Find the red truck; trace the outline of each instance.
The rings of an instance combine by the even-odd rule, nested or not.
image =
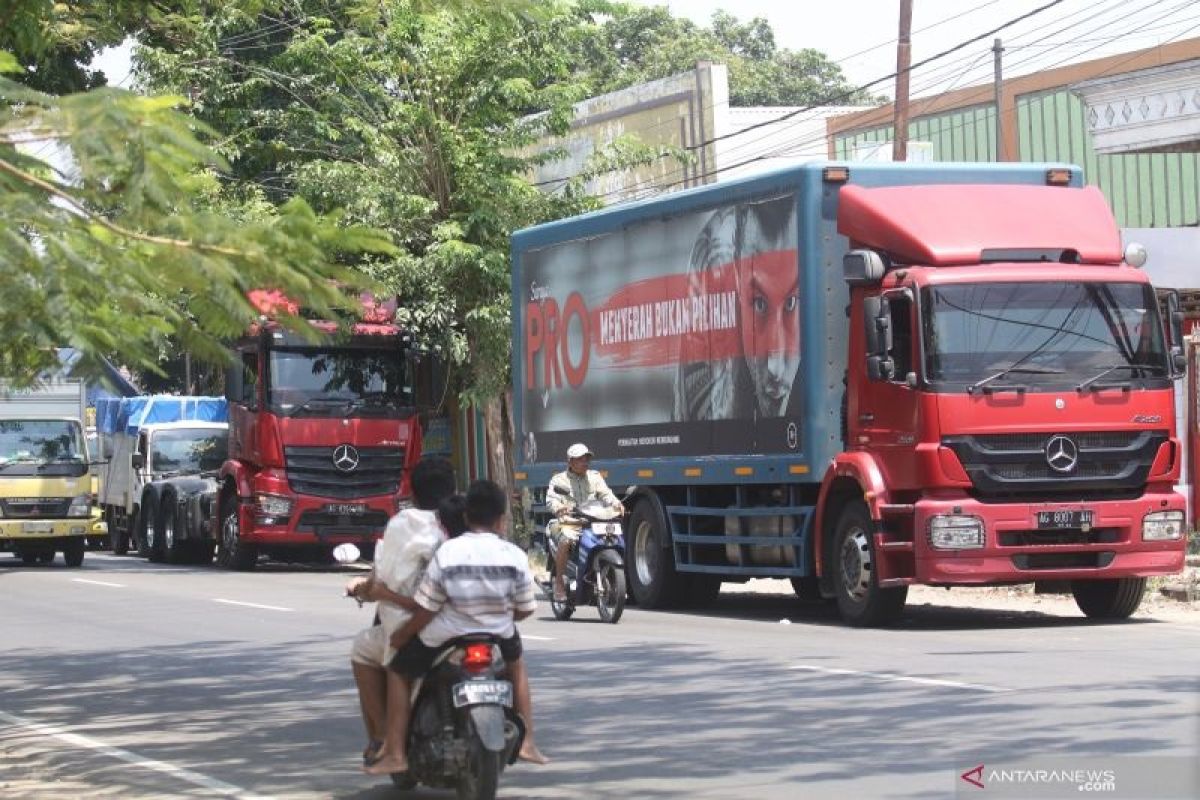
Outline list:
[[[799,594],[832,599],[850,625],[885,624],[901,615],[910,585],[961,586],[1051,583],[1069,587],[1085,615],[1124,618],[1138,608],[1147,577],[1179,572],[1184,562],[1184,498],[1175,490],[1183,451],[1175,432],[1174,383],[1184,369],[1177,295],[1163,313],[1135,248],[1126,253],[1105,198],[1071,166],[1020,164],[817,164],[692,190],[520,231],[513,236],[514,366],[519,480],[539,495],[575,440],[588,444],[613,488],[634,487],[627,539],[627,580],[636,602],[649,607],[710,602],[724,583],[763,577],[789,577]]]
[[[421,455],[421,429],[414,408],[413,365],[405,334],[388,322],[359,322],[339,334],[333,323],[311,322],[332,337],[318,344],[265,318],[235,346],[236,362],[225,377],[229,421],[228,458],[216,473],[176,477],[150,485],[143,508],[156,508],[165,561],[207,561],[214,551],[218,566],[238,570],[253,569],[260,554],[290,558],[326,552],[339,543],[354,543],[369,557],[389,518],[406,503],[410,493],[408,475]],[[265,308],[278,301],[259,297],[255,301]]]

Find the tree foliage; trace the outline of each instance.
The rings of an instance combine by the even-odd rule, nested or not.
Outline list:
[[[330,313],[353,304],[346,290],[366,284],[361,276],[337,264],[339,254],[364,251],[387,254],[392,245],[377,233],[344,224],[334,214],[320,215],[299,197],[282,205],[241,203],[240,214],[230,214],[217,177],[227,165],[204,141],[214,136],[210,129],[176,110],[182,98],[141,96],[106,88],[58,96],[28,86],[33,73],[11,53],[0,51],[0,283],[5,289],[0,308],[0,375],[19,384],[33,381],[42,370],[57,366],[55,347],[73,346],[88,356],[115,354],[132,367],[155,368],[161,343],[167,335],[202,358],[222,359],[221,340],[243,331],[256,314],[245,293],[257,287],[275,287]]]
[[[689,20],[672,16],[664,6],[639,6],[605,0],[592,0],[580,4],[579,12],[595,22],[591,35],[582,42],[578,52],[579,68],[591,77],[597,93],[611,91],[636,83],[658,79],[692,69],[699,60],[727,64],[730,78],[730,104],[736,106],[856,105],[879,102],[879,98],[859,90],[847,81],[839,66],[815,49],[792,50],[778,47],[770,24],[759,16],[744,23],[725,11],[715,11],[710,26],[699,26]]]

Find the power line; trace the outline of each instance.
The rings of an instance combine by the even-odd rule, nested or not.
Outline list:
[[[729,171],[760,161],[776,157],[788,150],[793,150],[805,144],[813,144],[826,141],[828,139],[827,135],[823,134],[807,141],[792,142],[782,148],[777,148],[773,150],[757,154],[740,161],[708,171],[700,175],[691,176],[684,180],[671,182],[647,187],[651,194],[660,192],[678,186],[691,180],[702,180],[721,172]],[[1185,2],[1171,8],[1167,12],[1131,29],[1121,31],[1108,38],[1107,42],[1111,43],[1121,37],[1138,31],[1170,16],[1182,8],[1192,4],[1189,2]],[[632,187],[624,187],[597,196],[603,198],[616,194],[639,191],[637,184]],[[1056,62],[1040,67],[1044,70],[1067,62],[1076,57],[1074,53]],[[1057,35],[1070,28],[1076,27],[1082,23],[1078,22],[1045,35],[1041,38]],[[982,101],[992,91],[991,86],[984,86],[979,89],[979,96]],[[1139,12],[1161,4],[1167,0],[1156,0],[1140,8]],[[1084,21],[1092,21],[1102,16],[1112,9],[1107,9],[1101,12],[1092,14]],[[1035,61],[1040,58],[1039,54],[1012,65],[1017,66]],[[1193,26],[1172,37],[1168,41],[1173,40],[1199,26]],[[949,131],[966,126],[965,122],[959,125],[953,125],[945,130]],[[663,177],[669,177],[674,174],[679,174],[680,170],[675,170],[664,176],[658,176],[657,180]],[[650,194],[643,194],[629,200],[642,199]],[[1075,16],[1080,12],[1060,18],[1060,20]],[[1127,63],[1128,59],[1119,63]],[[1136,54],[1129,57],[1135,58]],[[941,98],[930,98],[934,100]]]

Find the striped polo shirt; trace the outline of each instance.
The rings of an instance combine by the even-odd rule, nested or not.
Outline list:
[[[444,543],[437,549],[413,598],[418,604],[437,615],[419,634],[423,643],[434,648],[450,639],[470,633],[488,633],[501,637],[513,636],[514,630],[513,611],[529,612],[537,609],[533,580],[526,553],[493,533],[469,531]]]

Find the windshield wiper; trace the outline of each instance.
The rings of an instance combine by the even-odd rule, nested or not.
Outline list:
[[[291,410],[288,416],[292,417],[296,416],[305,411],[314,412],[318,410],[325,411],[332,411],[344,408],[349,401],[345,398],[341,398],[330,396],[316,396],[307,400],[302,404]]]
[[[1013,365],[978,381],[967,388],[967,393],[972,395],[976,391],[982,389],[991,383],[1007,375],[1015,373],[1022,374],[1063,374],[1063,369],[1029,366]],[[1017,387],[1005,387],[1009,388],[1019,388]]]
[[[1149,364],[1137,362],[1111,365],[1101,368],[1100,372],[1076,386],[1076,391],[1086,391],[1102,378],[1118,370],[1129,370],[1127,371],[1139,370],[1162,369],[1160,365]],[[1126,381],[1119,385],[1127,388],[1130,384],[1130,381]]]

